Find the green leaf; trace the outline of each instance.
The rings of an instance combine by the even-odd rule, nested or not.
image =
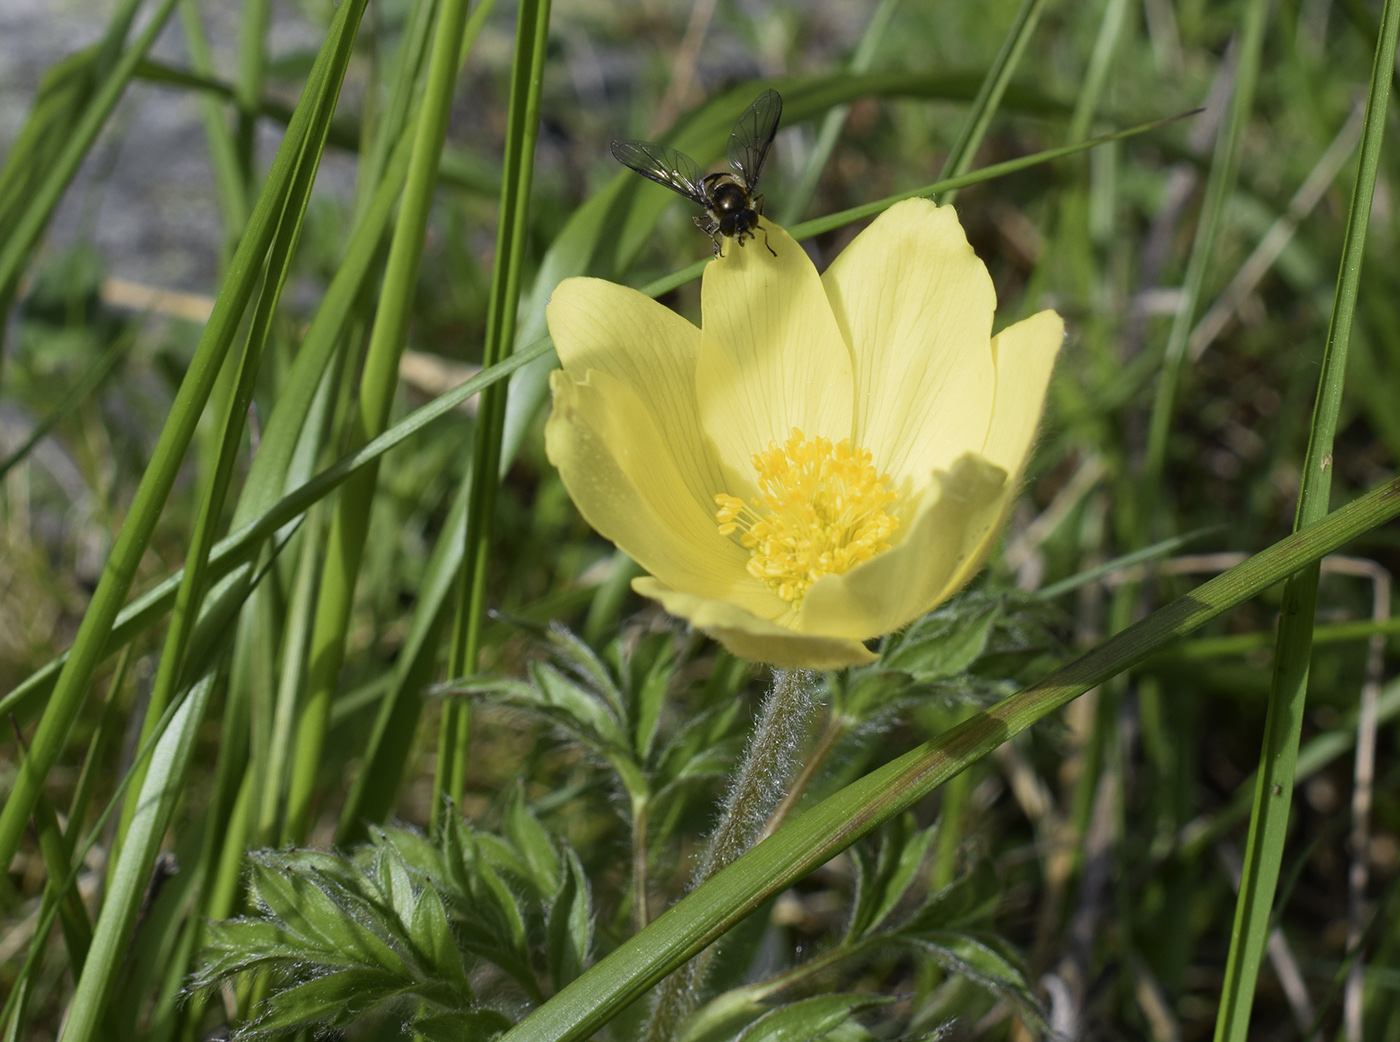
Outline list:
[[[411,880],[407,866],[394,848],[378,850],[376,861],[379,890],[389,898],[390,906],[401,922],[408,923],[413,919],[419,899],[417,889]]]
[[[770,1007],[755,997],[751,988],[734,988],[721,994],[700,1008],[684,1022],[677,1042],[728,1042],[743,1028],[753,1022]]]
[[[911,814],[904,814],[885,829],[877,856],[871,856],[868,843],[855,848],[859,873],[855,906],[846,936],[849,943],[878,928],[888,917],[911,887],[936,835],[936,827],[918,830]]]
[[[504,817],[502,830],[523,859],[537,890],[546,894],[556,892],[561,884],[561,870],[553,841],[548,833],[525,805],[523,783],[518,783],[511,788]]]
[[[465,1004],[471,1001],[473,994],[462,965],[461,956],[450,927],[442,897],[432,886],[422,888],[409,925],[409,935],[418,951],[423,955],[426,969],[434,976],[451,984],[458,994],[458,1001]]]
[[[618,719],[625,719],[626,711],[623,696],[605,664],[589,645],[562,625],[555,623],[548,628],[548,639],[554,659],[587,683],[589,688],[604,700]]]
[[[484,1042],[508,1030],[514,1024],[507,1016],[493,1010],[477,1010],[469,1012],[448,1012],[426,1017],[414,1018],[411,1028],[428,1042]]]
[[[774,1009],[757,1020],[738,1037],[739,1042],[810,1042],[827,1037],[851,1019],[856,1012],[886,1005],[894,1001],[891,997],[862,994],[846,994],[839,993],[813,997]],[[870,1037],[863,1030],[859,1037]]]
[[[587,964],[592,941],[592,908],[589,882],[576,853],[569,848],[566,852],[564,877],[549,914],[547,932],[547,949],[550,977],[556,992],[576,978]]]
[[[620,720],[607,700],[600,694],[578,684],[561,671],[546,663],[532,663],[530,672],[536,687],[549,705],[561,711],[574,721],[576,727],[591,734],[598,745],[616,749],[631,749],[631,744],[620,728]]]
[[[277,855],[264,852],[253,855],[255,893],[273,915],[306,940],[310,947],[365,966],[373,966],[398,975],[407,975],[410,971],[402,950],[403,928],[389,907],[380,907],[368,900],[362,889],[371,881],[345,862],[340,862],[358,877],[359,887],[349,886],[292,855]]]
[[[460,941],[465,948],[504,969],[534,997],[539,991],[531,966],[526,940],[525,918],[515,896],[483,853],[488,841],[501,845],[494,837],[476,835],[469,824],[454,815],[449,815],[444,821],[443,837],[450,889],[444,892],[450,916],[461,922]]]
[[[653,752],[661,718],[675,670],[675,642],[672,632],[666,631],[650,635],[637,644],[624,663],[624,670],[630,715],[633,722],[633,747],[642,762],[649,763]]]
[[[402,978],[382,970],[362,967],[337,971],[272,993],[265,1003],[266,1013],[254,1022],[258,1032],[280,1031],[303,1026],[337,1026],[344,1025],[386,1003],[405,995],[410,990]]]
[[[929,897],[925,903],[900,927],[898,932],[914,936],[924,935],[931,931],[964,928],[975,923],[984,922],[993,914],[1003,892],[992,867],[987,861],[980,861],[972,869]]]
[[[920,682],[940,680],[965,672],[985,649],[990,635],[1001,614],[1001,602],[970,597],[959,600],[918,620],[882,650],[880,668],[900,671]]]
[[[1020,968],[1010,955],[998,950],[997,941],[990,937],[951,931],[930,931],[920,935],[914,945],[928,952],[948,972],[962,975],[1003,998],[1013,999],[1025,1009],[1039,1016],[1040,1004]]]

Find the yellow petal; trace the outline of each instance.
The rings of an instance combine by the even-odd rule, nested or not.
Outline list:
[[[714,448],[701,431],[695,391],[695,367],[700,344],[700,331],[686,319],[634,289],[593,278],[569,278],[556,287],[546,308],[547,323],[563,368],[580,380],[590,368],[607,374],[632,390],[652,417],[666,441],[691,494],[713,512],[712,496],[724,487]]]
[[[1024,467],[1044,406],[1048,385],[1058,351],[1064,339],[1064,322],[1054,311],[1046,310],[1005,329],[991,342],[996,371],[996,391],[992,417],[982,454],[1017,477]]]
[[[993,341],[992,347],[997,373],[997,388],[993,416],[983,453],[985,457],[1005,469],[1010,475],[1000,514],[962,565],[951,577],[938,599],[947,599],[970,580],[988,556],[1000,533],[1005,516],[1014,501],[1042,412],[1055,359],[1064,338],[1063,320],[1054,311],[1045,310],[1004,330]]]
[[[742,246],[728,241],[724,255],[706,266],[702,290],[702,331],[696,383],[702,425],[716,445],[730,493],[749,499],[755,489],[752,455],[786,439],[794,426],[810,437],[823,436],[835,441],[850,437],[852,408],[851,361],[816,271],[803,249],[781,228],[764,221],[758,237]],[[763,246],[765,232],[776,258]]]
[[[971,248],[952,208],[913,198],[892,206],[852,242],[829,267],[822,280],[854,360],[855,409],[853,442],[872,452],[876,468],[890,474],[898,488],[908,480],[917,490],[932,470],[947,468],[964,453],[981,451],[991,416],[995,383],[990,343],[995,294],[988,272]]]
[[[836,669],[873,662],[878,657],[856,640],[799,633],[758,617],[734,604],[675,590],[649,576],[633,580],[633,589],[640,594],[659,601],[668,613],[685,618],[693,625],[716,639],[735,655],[745,659],[791,669]]]
[[[958,576],[970,577],[980,565],[1002,519],[1012,488],[1005,470],[974,454],[966,454],[947,471],[935,472],[923,492],[906,536],[900,543],[842,574],[821,577],[807,590],[794,627],[805,633],[829,634],[859,640],[897,630],[956,592]]]
[[[745,572],[749,552],[717,532],[712,506],[699,503],[688,491],[670,447],[634,392],[606,374],[592,369],[582,381],[559,369],[552,373],[553,408],[545,430],[546,451],[578,509],[591,526],[664,582],[705,595],[733,600],[775,618],[789,607]]]

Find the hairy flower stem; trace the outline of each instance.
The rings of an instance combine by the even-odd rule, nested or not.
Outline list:
[[[736,779],[725,799],[719,822],[699,861],[690,885],[693,890],[761,840],[769,816],[782,800],[797,764],[796,752],[811,726],[819,675],[809,670],[775,671],[773,685],[760,710],[756,728],[738,768]],[[661,986],[645,1037],[648,1042],[668,1042],[675,1037],[677,1027],[695,1007],[700,985],[717,948],[712,945],[669,976]]]
[[[782,824],[847,729],[847,720],[833,713],[815,746],[803,759],[803,765],[799,774],[767,821],[759,839],[767,838]]]

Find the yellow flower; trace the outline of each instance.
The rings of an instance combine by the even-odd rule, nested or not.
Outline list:
[[[981,567],[1014,495],[1038,422],[1064,325],[1058,315],[1046,310],[991,337],[995,293],[986,269],[972,251],[953,210],[917,198],[893,206],[856,238],[821,277],[800,246],[781,227],[763,223],[776,258],[758,241],[728,247],[704,272],[701,329],[635,290],[594,279],[572,278],[559,285],[547,308],[548,325],[563,369],[552,373],[553,410],[546,428],[547,453],[584,518],[649,572],[633,588],[707,632],[740,657],[788,668],[838,668],[875,659],[863,642],[902,627],[955,593]]]

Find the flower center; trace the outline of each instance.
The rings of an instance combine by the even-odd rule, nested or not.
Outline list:
[[[883,509],[897,497],[888,474],[877,474],[870,452],[851,445],[848,439],[834,445],[822,436],[808,439],[795,427],[785,444],[770,443],[768,450],[752,455],[761,494],[757,509],[736,496],[716,494],[718,531],[724,537],[740,531],[740,543],[752,553],[746,570],[783,599],[799,606],[807,588],[824,575],[837,575],[889,548],[886,540],[900,523]]]

